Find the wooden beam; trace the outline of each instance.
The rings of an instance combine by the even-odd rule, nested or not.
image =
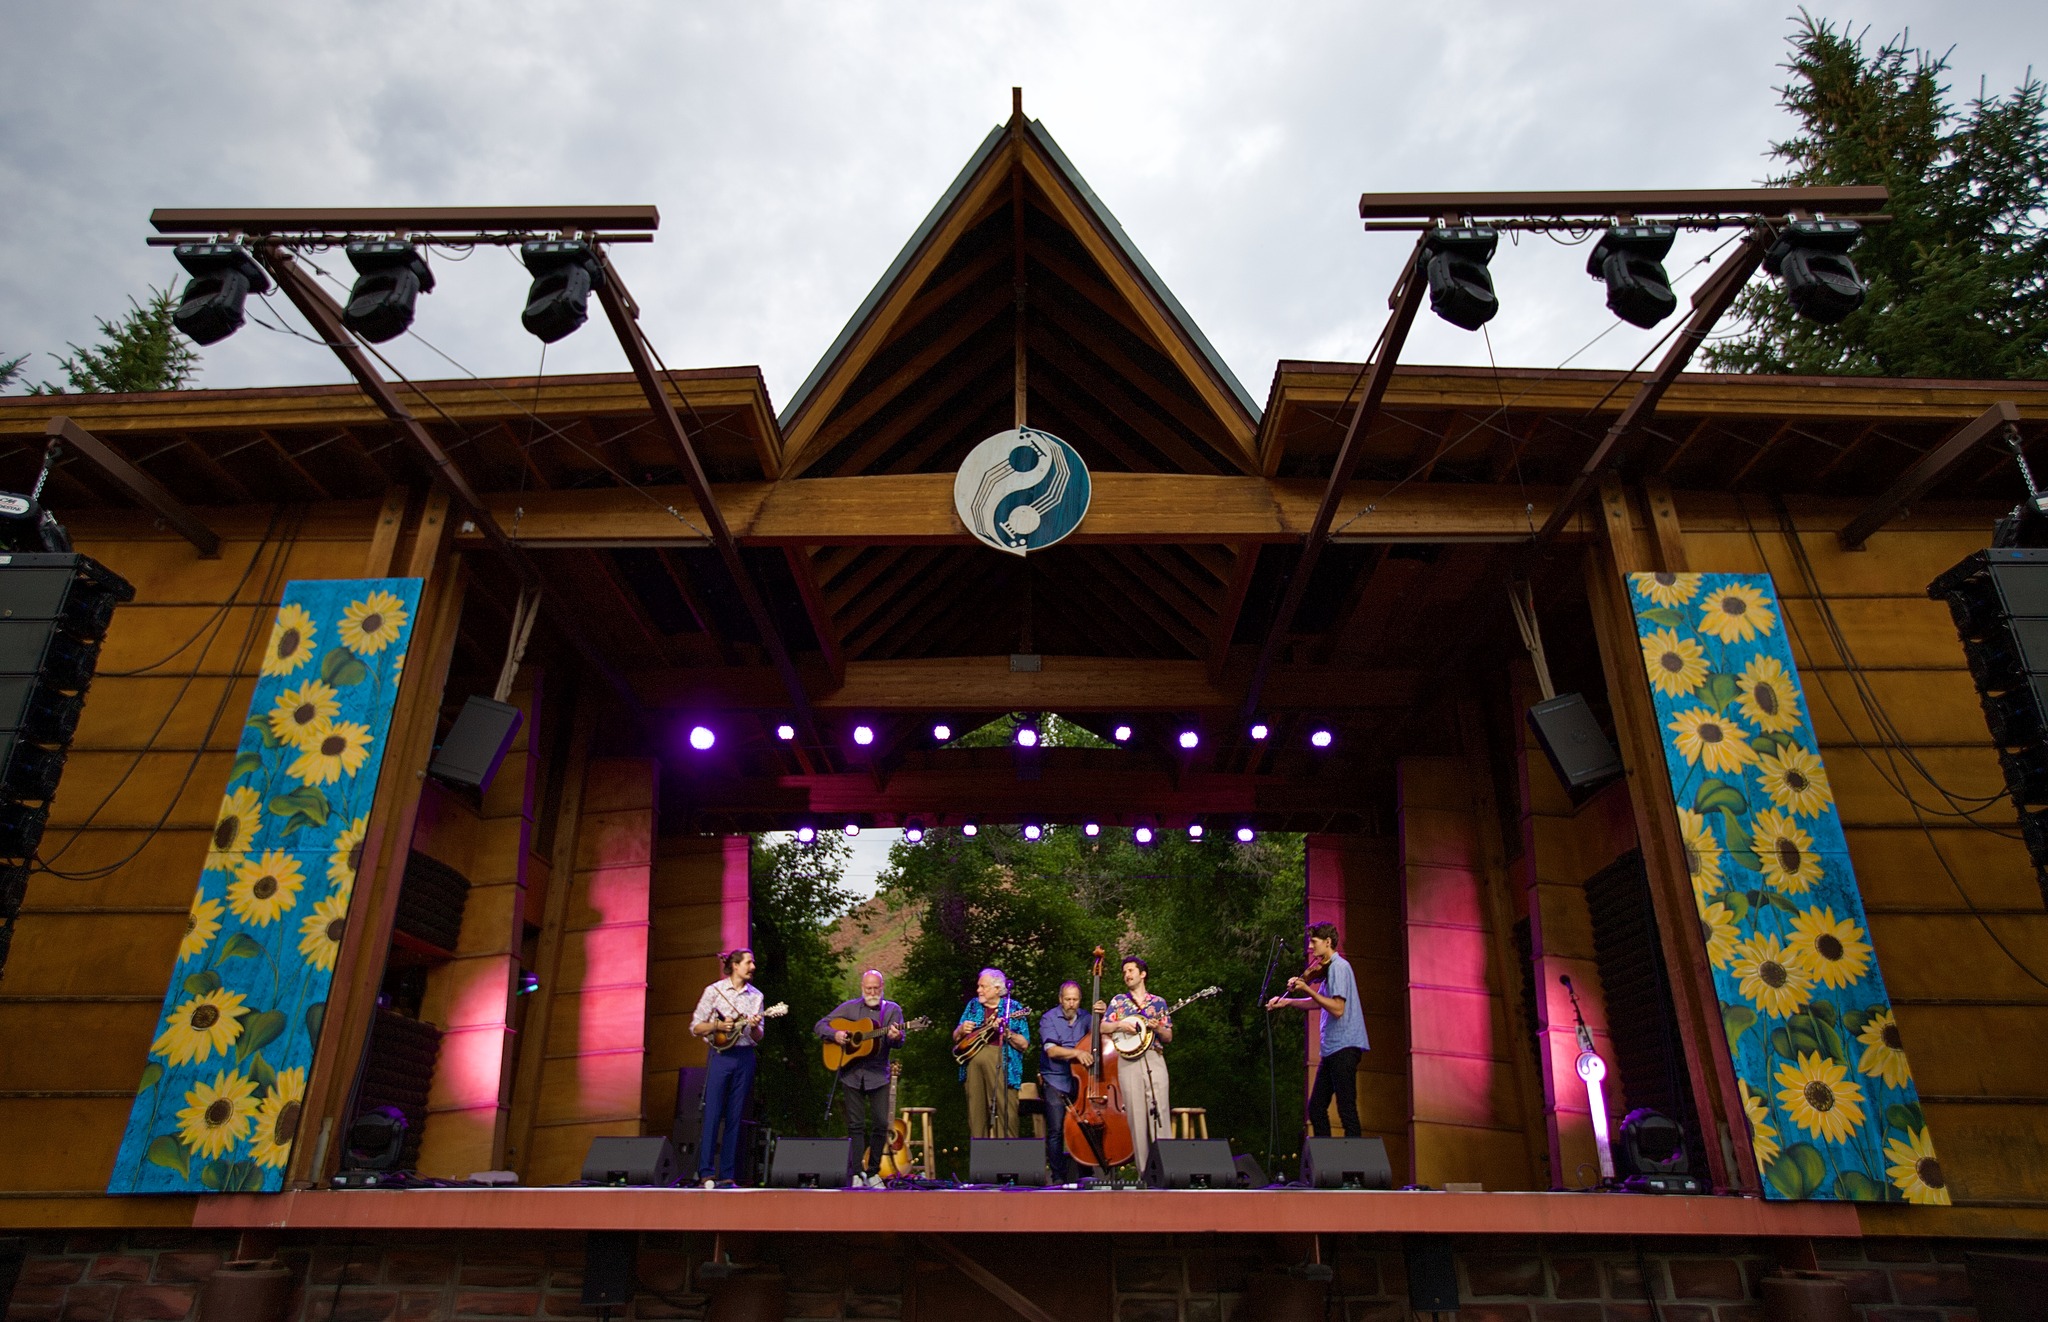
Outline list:
[[[1454,216],[1466,219],[1578,217],[1608,219],[1623,214],[1638,216],[1686,216],[1734,213],[1777,218],[1796,210],[1835,212],[1881,209],[1888,202],[1888,190],[1881,186],[1826,186],[1687,190],[1453,193],[1386,193],[1361,195],[1360,219],[1440,219]]]
[[[921,1237],[920,1242],[927,1251],[947,1262],[1026,1322],[1060,1322],[1056,1317],[1003,1280],[975,1257],[941,1236],[929,1235]]]
[[[159,208],[151,211],[151,225],[161,234],[214,234],[235,233],[253,236],[273,234],[351,232],[383,234],[432,229],[566,231],[601,229],[656,230],[660,221],[657,207],[628,205],[567,207],[362,207],[340,208]]]
[[[1869,537],[1914,502],[1997,428],[2016,425],[2020,419],[2016,403],[2001,400],[1934,448],[1898,478],[1861,513],[1837,533],[1838,543],[1846,550],[1862,550]]]
[[[1656,543],[1658,568],[1667,573],[1688,572],[1689,564],[1683,542],[1682,528],[1677,513],[1674,499],[1669,485],[1662,478],[1650,478],[1643,483],[1643,492],[1650,515]]]
[[[1235,549],[1236,560],[1210,637],[1207,672],[1211,684],[1220,683],[1227,664],[1230,647],[1256,572],[1261,548],[1257,545],[1243,545]]]
[[[374,527],[365,560],[364,577],[379,578],[391,576],[395,555],[411,496],[411,489],[401,484],[394,484],[387,489]]]
[[[196,547],[202,559],[219,558],[221,539],[194,512],[152,477],[135,466],[67,416],[60,415],[49,420],[45,433],[54,440],[62,440],[94,463],[143,507],[156,514]]]
[[[825,603],[813,565],[812,552],[803,547],[787,546],[783,549],[790,570],[827,667],[836,676],[843,676],[845,658],[832,613]]]

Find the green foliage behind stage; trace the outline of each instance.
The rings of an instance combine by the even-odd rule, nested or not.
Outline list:
[[[905,1046],[902,1104],[936,1106],[942,1169],[965,1171],[966,1119],[947,1039],[982,967],[994,964],[1010,974],[1017,994],[1037,1015],[1054,1003],[1059,983],[1073,978],[1087,987],[1090,952],[1098,944],[1108,949],[1103,997],[1122,989],[1118,959],[1128,952],[1147,958],[1153,990],[1174,1002],[1212,983],[1224,991],[1180,1012],[1169,1056],[1174,1105],[1206,1107],[1210,1132],[1271,1166],[1274,1152],[1290,1170],[1300,1146],[1305,1024],[1299,1013],[1272,1016],[1270,1074],[1266,1017],[1257,994],[1278,949],[1275,989],[1301,966],[1305,891],[1302,837],[1271,834],[1248,846],[1229,840],[1190,841],[1179,831],[1161,831],[1157,844],[1136,848],[1128,831],[1109,828],[1092,840],[1070,825],[1028,842],[1015,827],[985,827],[975,837],[935,828],[918,844],[898,844],[882,881],[881,900],[917,918],[901,968],[889,968],[889,993],[912,1018],[928,1014],[935,1025]],[[807,1036],[817,998],[828,1008],[851,985],[859,970],[831,962],[832,995],[816,991],[821,937],[791,941],[791,928],[823,922],[814,879],[820,859],[792,846],[756,849],[755,894],[756,942],[770,999],[789,999],[805,1048],[763,1063],[788,1100],[763,1099],[774,1122],[787,1133],[841,1132],[837,1115],[828,1129],[818,1125],[830,1080]],[[767,956],[768,931],[790,963],[785,970]],[[1036,1034],[1025,1077],[1036,1075]],[[809,905],[809,915],[782,915]]]

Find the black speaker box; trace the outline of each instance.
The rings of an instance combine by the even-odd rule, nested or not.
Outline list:
[[[1458,1311],[1461,1298],[1452,1243],[1447,1237],[1410,1235],[1404,1237],[1404,1262],[1410,1308],[1416,1314]]]
[[[581,1174],[582,1183],[600,1185],[673,1187],[677,1182],[678,1173],[674,1150],[666,1137],[599,1136],[592,1140]]]
[[[1269,1187],[1270,1182],[1264,1169],[1255,1157],[1248,1153],[1236,1156],[1234,1161],[1239,1185],[1244,1188],[1261,1189]]]
[[[1623,772],[1622,762],[1580,694],[1561,694],[1528,708],[1527,719],[1561,781],[1575,795],[1588,792]]]
[[[482,792],[488,789],[524,718],[518,708],[479,696],[469,697],[451,730],[430,764],[428,773],[445,783]]]
[[[582,1281],[581,1303],[586,1307],[605,1308],[622,1307],[631,1303],[638,1289],[637,1270],[639,1234],[631,1231],[593,1231],[586,1236],[586,1258]]]
[[[767,1186],[782,1188],[813,1187],[820,1188],[841,1188],[846,1182],[849,1143],[845,1138],[803,1138],[778,1136],[774,1142],[769,1161]]]
[[[1046,1166],[1044,1141],[1033,1138],[1002,1139],[988,1138],[970,1139],[970,1162],[969,1183],[979,1185],[1010,1185],[1047,1186],[1050,1182],[1049,1172]]]
[[[1155,1188],[1180,1189],[1239,1188],[1238,1169],[1226,1139],[1157,1139],[1151,1146],[1145,1174],[1146,1183]]]
[[[687,1153],[694,1154],[701,1139],[705,1091],[708,1074],[707,1067],[683,1066],[678,1069],[676,1096],[670,1138],[680,1158]]]
[[[1392,1172],[1384,1141],[1379,1138],[1312,1136],[1306,1140],[1301,1159],[1303,1181],[1313,1187],[1326,1189],[1345,1188],[1386,1190],[1392,1188]]]

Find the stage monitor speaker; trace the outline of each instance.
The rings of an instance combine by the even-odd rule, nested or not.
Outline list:
[[[1452,1242],[1448,1237],[1409,1235],[1403,1241],[1406,1277],[1411,1311],[1416,1314],[1459,1311],[1460,1293]]]
[[[638,1289],[637,1270],[639,1235],[633,1231],[594,1231],[587,1234],[585,1266],[582,1279],[581,1304],[587,1308],[623,1307],[631,1303]]]
[[[1558,776],[1574,796],[1586,793],[1623,773],[1623,764],[1580,693],[1569,693],[1540,702],[1528,709],[1527,719]]]
[[[1264,1169],[1255,1157],[1248,1153],[1236,1156],[1234,1161],[1239,1187],[1261,1189],[1269,1187],[1270,1182]]]
[[[767,1185],[776,1188],[840,1188],[846,1185],[849,1144],[846,1138],[805,1138],[778,1136],[774,1141],[769,1159]]]
[[[1043,1141],[1029,1138],[1006,1139],[974,1138],[970,1140],[969,1184],[1045,1186],[1050,1183]]]
[[[1301,1159],[1303,1181],[1314,1188],[1376,1189],[1384,1190],[1392,1188],[1392,1171],[1384,1141],[1379,1138],[1312,1136],[1306,1140]]]
[[[516,707],[473,695],[467,699],[452,729],[429,765],[429,774],[452,786],[487,791],[523,721],[522,713]]]
[[[701,1139],[705,1088],[708,1075],[707,1067],[683,1066],[678,1069],[676,1095],[670,1138],[680,1161],[685,1160],[685,1154],[694,1154]]]
[[[678,1182],[678,1166],[672,1144],[667,1137],[600,1136],[592,1139],[581,1174],[581,1183],[593,1185],[672,1187]]]
[[[1159,1139],[1152,1142],[1145,1173],[1146,1183],[1155,1188],[1182,1189],[1239,1188],[1238,1170],[1226,1139]]]

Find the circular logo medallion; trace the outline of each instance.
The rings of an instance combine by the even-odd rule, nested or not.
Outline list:
[[[1053,545],[1072,533],[1086,515],[1091,495],[1090,475],[1078,453],[1067,443],[1044,431],[1023,427],[996,434],[975,446],[955,475],[956,514],[975,537],[992,548],[1021,556]]]

